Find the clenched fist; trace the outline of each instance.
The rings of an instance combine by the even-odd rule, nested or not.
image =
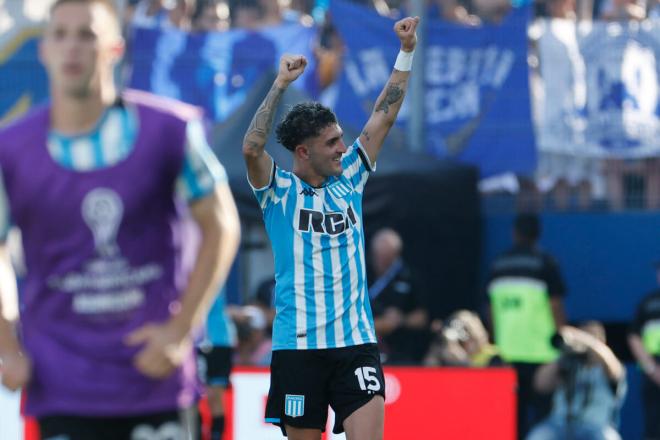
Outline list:
[[[419,17],[408,17],[396,22],[394,26],[394,30],[401,43],[401,50],[407,52],[411,52],[415,49],[417,42],[416,29],[419,23],[420,19]]]

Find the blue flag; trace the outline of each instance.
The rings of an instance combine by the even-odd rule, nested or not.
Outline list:
[[[252,88],[264,74],[277,70],[280,56],[284,53],[305,54],[309,63],[303,75],[294,83],[294,87],[301,87],[313,97],[318,94],[312,44],[317,29],[296,24],[285,24],[257,31],[241,30],[207,33],[188,33],[176,30],[135,29],[132,40],[131,61],[134,65],[129,86],[180,100],[204,108],[207,117],[216,121],[223,121],[242,104]]]
[[[0,48],[0,126],[7,123],[29,110],[33,105],[41,103],[47,98],[48,88],[48,83],[45,70],[38,59],[38,47],[40,30],[36,28],[25,28]]]
[[[407,97],[399,116],[399,124],[405,125],[410,113],[411,106],[422,106],[425,117],[425,149],[438,157],[455,159],[477,165],[483,177],[505,172],[531,174],[537,165],[530,102],[527,59],[527,29],[529,6],[513,10],[502,24],[471,28],[436,20],[426,20],[425,71],[412,74],[424,74],[424,102],[411,102]],[[380,16],[372,10],[340,0],[333,0],[331,10],[337,26],[347,46],[344,71],[341,78],[335,110],[342,123],[359,128],[366,122],[375,101],[390,76],[400,45],[393,31],[394,20]]]

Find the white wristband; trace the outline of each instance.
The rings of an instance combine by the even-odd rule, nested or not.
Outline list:
[[[397,57],[394,67],[394,69],[404,72],[411,70],[412,66],[414,51],[410,52],[406,52],[402,50],[400,50]]]

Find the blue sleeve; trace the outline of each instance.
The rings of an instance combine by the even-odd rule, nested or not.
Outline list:
[[[182,169],[178,177],[176,186],[178,194],[186,201],[192,202],[206,196],[212,192],[218,183],[227,182],[227,175],[225,170],[213,152],[208,144],[202,122],[199,120],[194,120],[189,122],[186,128],[186,137],[185,156]]]

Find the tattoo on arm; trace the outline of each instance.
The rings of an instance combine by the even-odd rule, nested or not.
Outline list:
[[[391,105],[395,104],[400,101],[404,94],[404,90],[401,88],[401,83],[389,83],[383,100],[379,102],[376,108],[376,112],[382,110],[386,115],[389,111]]]
[[[272,126],[273,121],[277,106],[284,91],[273,84],[268,94],[260,106],[252,120],[244,138],[244,144],[251,149],[259,149],[263,148],[265,144]]]
[[[369,133],[366,129],[362,131],[362,135],[364,136],[367,141],[370,141],[370,135]]]

